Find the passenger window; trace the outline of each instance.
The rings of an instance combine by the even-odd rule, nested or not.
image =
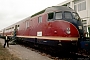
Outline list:
[[[49,13],[48,16],[48,21],[52,21],[53,19],[54,13]]]
[[[26,21],[26,28],[30,27],[29,26],[29,21]]]
[[[42,23],[42,17],[40,15],[38,18],[38,23]]]
[[[19,30],[19,25],[17,25],[17,29]]]
[[[65,19],[72,19],[72,15],[71,12],[64,12]]]
[[[55,19],[62,19],[62,12],[56,12]]]

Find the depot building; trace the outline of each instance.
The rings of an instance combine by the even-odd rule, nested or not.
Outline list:
[[[90,0],[67,0],[63,2],[58,4],[58,6],[66,6],[70,7],[76,11],[79,15],[82,21],[85,33],[86,31],[87,33],[87,37],[89,37],[90,35]]]

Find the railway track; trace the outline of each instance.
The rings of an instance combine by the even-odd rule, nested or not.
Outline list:
[[[85,60],[89,60],[90,59],[90,55],[89,55],[82,53],[68,52],[70,53],[62,52],[55,52],[56,50],[51,51],[44,48],[42,50],[42,47],[46,47],[47,46],[43,46],[41,47],[37,45],[32,44],[34,43],[29,44],[31,43],[25,43],[21,42],[23,43],[17,43],[27,48],[32,50],[33,51],[37,52],[42,55],[45,56],[46,56],[52,59],[57,60],[64,60],[62,59],[67,60],[83,60],[81,59]]]

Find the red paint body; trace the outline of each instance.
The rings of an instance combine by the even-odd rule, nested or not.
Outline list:
[[[39,16],[42,16],[43,20],[42,19],[42,23],[38,23],[38,16],[35,17],[27,20],[21,21],[13,25],[20,25],[19,30],[17,30],[17,36],[37,36],[37,32],[40,31],[42,31],[42,36],[52,36],[65,37],[79,37],[79,34],[77,29],[72,23],[62,20],[48,21],[47,20],[47,14],[44,14]],[[71,30],[71,33],[69,34],[66,33],[66,30],[69,26]],[[27,29],[26,26],[26,21],[30,22],[29,23],[29,27]],[[11,32],[9,32],[5,34],[11,35]]]

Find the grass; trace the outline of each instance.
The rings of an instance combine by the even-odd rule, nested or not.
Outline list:
[[[19,58],[14,56],[15,55],[9,54],[11,53],[7,50],[9,49],[3,48],[3,47],[0,42],[0,60],[21,60]]]

